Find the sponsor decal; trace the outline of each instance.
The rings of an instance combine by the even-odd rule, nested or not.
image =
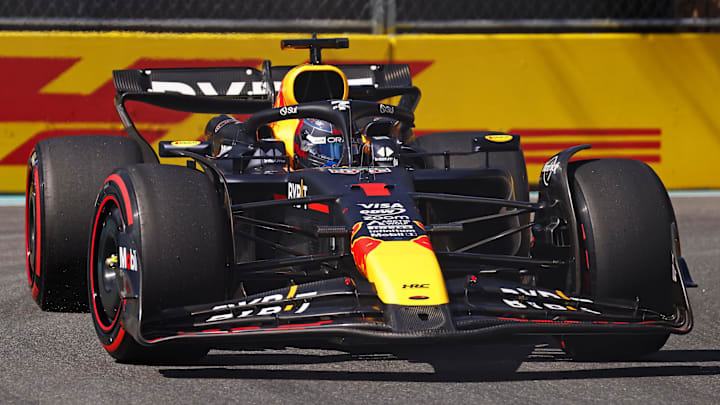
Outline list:
[[[394,111],[395,107],[391,105],[379,104],[379,110],[381,114],[394,114]]]
[[[214,306],[212,310],[228,310],[228,312],[212,316],[204,322],[213,322],[231,319],[273,315],[282,312],[290,312],[294,314],[300,314],[306,311],[310,307],[310,302],[304,302],[298,306],[290,304],[285,305],[267,306],[261,305],[288,299],[295,298],[299,299],[304,298],[308,298],[317,295],[316,291],[294,294],[298,287],[291,288],[287,296],[280,294],[275,294],[257,298],[248,301],[244,300],[233,304],[226,304]],[[237,315],[233,310],[237,308],[250,306],[257,305],[256,308],[237,309]]]
[[[391,173],[392,170],[389,168],[328,168],[328,172],[332,174],[346,174],[353,175],[363,173],[376,174]]]
[[[171,145],[178,146],[194,146],[199,145],[202,143],[199,141],[175,141],[171,142]]]
[[[579,306],[577,308],[573,306],[571,302],[593,304],[592,300],[584,298],[571,297],[566,295],[560,290],[551,291],[538,289],[526,289],[517,287],[511,288],[500,287],[501,293],[517,297],[519,299],[502,299],[503,303],[512,308],[521,309],[551,310],[558,311],[579,311],[586,312],[598,315],[600,312]],[[536,302],[531,299],[533,296],[542,299],[554,299],[560,301],[565,301],[566,305],[562,305],[557,303]]]
[[[288,182],[288,187],[287,198],[290,199],[302,198],[307,196],[308,186],[304,184],[302,178],[299,183]],[[330,207],[326,204],[316,203],[312,203],[308,204],[299,205],[293,205],[294,208],[301,208],[306,210],[309,209],[327,214],[329,214]]]
[[[546,187],[548,186],[552,176],[555,172],[559,166],[558,159],[558,155],[554,156],[545,163],[541,171],[541,178],[543,183]]]
[[[367,228],[370,236],[376,238],[409,238],[416,237],[417,233],[408,216],[395,216],[391,218],[379,220],[373,220],[367,223]]]
[[[236,121],[235,119],[231,118],[229,118],[218,123],[215,128],[214,131],[214,133],[216,133],[223,127],[229,123],[232,122]]]
[[[297,111],[297,106],[286,106],[281,108],[280,107],[279,114],[282,116],[292,115],[297,114],[298,110]]]
[[[358,203],[357,205],[362,208],[359,212],[364,215],[392,215],[404,213],[407,211],[403,204],[398,202],[391,203],[389,202],[385,202],[383,203]]]
[[[304,183],[301,178],[300,183],[288,182],[288,186],[287,197],[288,199],[301,198],[306,196],[308,188]]]
[[[362,203],[356,204],[361,208],[360,212],[364,221],[368,221],[366,226],[370,237],[379,239],[399,237],[404,238],[413,238],[418,236],[412,221],[408,215],[400,215],[408,212],[402,203],[396,202],[383,202],[381,203]]]
[[[319,136],[307,135],[306,139],[311,143],[317,145],[321,144],[334,143],[342,143],[343,141],[342,137],[340,136]]]
[[[349,110],[350,108],[350,101],[344,100],[332,100],[331,102],[333,110],[344,111]]]
[[[393,154],[394,156],[394,152],[392,148],[385,146],[378,148],[375,152],[374,160],[381,162],[391,161],[394,159]]]
[[[488,135],[484,137],[485,139],[491,142],[498,143],[505,143],[510,141],[514,138],[513,137],[512,135]]]
[[[410,289],[425,288],[429,288],[429,284],[405,284],[401,287],[404,289]]]
[[[134,249],[120,246],[118,252],[119,267],[122,269],[132,271],[138,271],[137,255],[137,251]]]
[[[210,96],[226,95],[226,96],[253,95],[266,95],[265,83],[262,81],[257,81],[247,82],[239,81],[237,82],[231,82],[225,91],[218,92],[212,82],[196,82],[195,84],[200,91],[201,95]],[[192,85],[184,82],[174,81],[151,81],[151,87],[147,92],[162,93],[176,93],[193,96],[198,95]],[[248,89],[245,88],[248,83],[251,83]],[[149,74],[150,70],[145,72]],[[277,88],[277,82],[275,87]]]

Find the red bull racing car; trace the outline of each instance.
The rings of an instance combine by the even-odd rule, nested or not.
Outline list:
[[[531,202],[519,136],[497,132],[450,132],[414,137],[412,129],[420,91],[413,86],[408,65],[323,65],[321,49],[349,47],[347,38],[283,40],[283,48],[310,49],[310,62],[296,67],[262,65],[262,70],[251,67],[132,70],[114,71],[115,104],[128,136],[76,136],[45,139],[35,146],[27,170],[27,274],[32,297],[44,310],[90,310],[100,343],[118,361],[141,362],[176,356],[203,355],[210,348],[243,348],[270,345],[311,345],[318,341],[354,345],[427,342],[472,341],[512,334],[545,334],[560,337],[564,349],[577,359],[631,358],[659,351],[671,333],[687,334],[694,323],[685,287],[693,284],[681,253],[675,216],[665,188],[652,169],[639,161],[615,159],[569,161],[574,154],[590,145],[575,146],[553,156],[542,169],[537,202]],[[159,156],[183,158],[185,166],[159,164],[159,157],[136,128],[124,105],[130,100],[186,112],[219,114],[207,125],[205,141],[160,141]]]

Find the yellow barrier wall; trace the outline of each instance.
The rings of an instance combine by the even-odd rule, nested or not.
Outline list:
[[[720,173],[717,163],[720,150],[720,34],[543,34],[539,35],[424,35],[400,36],[393,39],[394,57],[398,59],[432,58],[435,62],[414,80],[423,92],[423,99],[417,111],[417,127],[425,130],[460,129],[484,129],[503,130],[521,134],[531,180],[537,179],[544,160],[560,149],[572,144],[591,143],[595,148],[579,153],[578,157],[628,156],[645,161],[655,169],[669,188],[720,188]]]
[[[352,63],[410,63],[415,82],[424,94],[416,115],[418,134],[447,130],[493,129],[521,133],[531,181],[537,180],[542,162],[558,150],[576,143],[592,143],[596,147],[580,156],[630,156],[653,165],[669,188],[720,188],[720,176],[714,175],[715,157],[720,155],[720,34],[677,34],[655,35],[625,34],[546,34],[540,35],[407,35],[392,37],[351,34],[351,50],[324,51],[324,61]],[[138,67],[245,65],[259,67],[262,59],[271,59],[276,66],[301,63],[308,57],[305,51],[280,51],[279,40],[304,34],[182,34],[1,32],[0,37],[0,192],[20,192],[24,190],[25,164],[32,145],[39,139],[57,135],[98,133],[119,134],[123,131],[112,104],[111,70]],[[138,111],[137,126],[154,142],[170,139],[198,139],[208,117],[148,109]]]

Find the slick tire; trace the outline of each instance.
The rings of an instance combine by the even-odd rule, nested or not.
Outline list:
[[[522,150],[517,151],[495,151],[487,153],[481,153],[464,156],[454,156],[451,160],[451,168],[498,168],[506,170],[512,177],[515,200],[529,201],[529,191],[526,165]],[[473,138],[494,134],[498,132],[482,131],[468,131],[466,132],[447,132],[427,134],[414,139],[412,146],[417,147],[426,152],[463,151],[471,152]],[[443,156],[427,158],[431,167],[439,168],[444,167]]]
[[[139,164],[117,170],[108,177],[96,202],[88,264],[89,296],[92,317],[99,340],[109,354],[120,362],[149,363],[192,359],[207,354],[207,347],[170,343],[147,344],[150,340],[162,338],[177,331],[164,324],[165,315],[163,311],[193,305],[214,303],[227,298],[231,237],[230,224],[215,186],[205,173],[192,169],[171,165]]]
[[[93,202],[107,175],[116,168],[142,162],[142,155],[136,142],[126,137],[94,135],[58,137],[39,141],[33,150],[27,168],[26,197],[26,248],[28,284],[33,298],[43,311],[88,311],[86,270],[88,237],[88,229],[92,220]]]
[[[623,299],[637,301],[641,307],[672,315],[672,229],[674,216],[669,198],[663,184],[650,167],[639,161],[624,159],[600,159],[574,162],[570,166],[570,187],[578,221],[584,272],[581,282],[583,293],[598,300]],[[565,349],[575,360],[621,360],[638,358],[659,350],[667,340],[669,333],[644,335],[565,336],[562,340]]]
[[[453,156],[450,161],[452,169],[479,169],[490,168],[503,169],[511,176],[513,184],[513,194],[510,198],[521,201],[529,201],[529,187],[526,166],[523,151],[521,149],[514,151],[494,151],[463,156]],[[451,151],[455,152],[472,151],[473,139],[477,137],[481,137],[500,133],[488,131],[468,131],[466,132],[447,132],[427,134],[414,139],[412,146],[427,152],[438,152]],[[528,255],[530,248],[530,230],[525,230],[520,233],[519,247],[512,254],[524,256]],[[444,168],[444,158],[440,156],[434,156],[427,159],[430,167],[437,168]],[[520,215],[517,220],[507,226],[513,227],[527,225],[530,220],[529,215]]]

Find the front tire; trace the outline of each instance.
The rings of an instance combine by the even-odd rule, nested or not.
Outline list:
[[[672,314],[672,228],[674,217],[671,204],[663,184],[651,168],[642,162],[624,159],[602,159],[574,162],[570,166],[570,186],[578,221],[583,266],[582,293],[598,300],[617,299],[638,301],[640,307],[650,309],[666,315]],[[637,358],[658,351],[668,339],[669,333],[665,332],[657,334],[632,335],[564,336],[563,346],[576,360],[621,360]]]
[[[137,165],[121,169],[109,176],[97,200],[88,265],[89,293],[92,317],[98,337],[108,353],[120,362],[137,362],[144,363],[200,357],[208,351],[206,347],[161,343],[140,345],[139,341],[160,337],[144,333],[143,326],[149,324],[162,325],[164,310],[192,305],[213,303],[227,298],[230,252],[230,224],[215,186],[204,173],[183,167],[167,165]]]

